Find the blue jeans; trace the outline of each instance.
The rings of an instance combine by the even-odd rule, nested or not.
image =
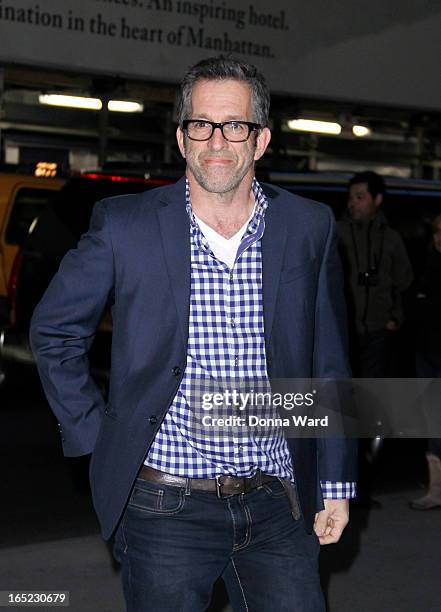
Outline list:
[[[232,607],[235,611],[264,612],[324,612],[325,606],[319,580],[318,567],[319,544],[316,535],[307,533],[302,519],[294,520],[286,493],[279,480],[272,481],[246,494],[234,495],[220,499],[213,492],[193,491],[137,479],[129,502],[115,536],[114,556],[122,565],[123,588],[128,612],[204,612],[209,605],[213,584],[220,575],[225,581]]]

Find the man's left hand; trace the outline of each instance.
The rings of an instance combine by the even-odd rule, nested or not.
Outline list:
[[[321,545],[324,545],[338,542],[349,520],[349,500],[345,499],[324,499],[325,509],[315,514],[314,530],[318,538]]]

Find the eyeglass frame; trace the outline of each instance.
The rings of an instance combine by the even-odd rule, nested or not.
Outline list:
[[[204,119],[188,119],[182,121],[181,129],[185,132],[188,138],[196,142],[205,142],[211,139],[214,133],[215,129],[219,128],[224,139],[228,142],[239,143],[248,141],[250,136],[253,131],[258,131],[262,129],[262,125],[252,122],[237,120],[231,120],[223,122],[214,122]],[[225,135],[223,131],[224,126],[233,123],[246,125],[248,129],[248,133],[246,138],[241,140],[229,140]],[[209,124],[212,129],[210,136],[208,138],[200,139],[196,139],[191,137],[188,132],[188,125],[191,123],[196,123],[199,122],[203,122]]]

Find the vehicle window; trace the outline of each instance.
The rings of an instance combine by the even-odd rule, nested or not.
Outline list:
[[[14,245],[22,245],[28,234],[30,226],[35,218],[38,217],[53,199],[57,190],[51,190],[31,188],[23,188],[18,190],[6,230],[5,237],[6,243]]]
[[[441,211],[441,194],[432,192],[406,192],[397,190],[388,193],[384,203],[384,212],[391,226],[399,232],[403,240],[416,274],[420,273],[425,262],[427,247],[430,241],[431,233],[431,222]]]
[[[431,229],[431,223],[435,216],[441,213],[441,192],[434,190],[414,190],[402,188],[389,188],[386,193],[382,209],[391,227],[397,230],[402,237],[410,259],[417,275],[424,265],[427,247],[430,241]],[[281,184],[281,186],[298,195],[326,204],[331,207],[337,219],[345,212],[347,204],[347,190],[345,185],[329,185]]]
[[[335,186],[328,186],[318,187],[315,185],[309,186],[305,186],[292,186],[291,191],[296,194],[325,204],[331,207],[337,219],[342,215],[346,207],[347,195],[347,191],[345,187]]]
[[[404,238],[427,238],[430,231],[430,225],[435,216],[441,213],[441,193],[422,192],[418,193],[396,191],[388,193],[384,203],[384,211],[390,224],[394,227],[402,234]]]
[[[125,194],[142,192],[150,189],[155,186],[146,183],[126,181],[122,182],[106,180],[92,180],[84,178],[76,178],[71,180],[60,190],[54,203],[54,211],[60,222],[72,233],[76,241],[88,229],[91,215],[94,204],[101,199]]]

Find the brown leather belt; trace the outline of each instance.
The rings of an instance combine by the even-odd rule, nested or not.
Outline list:
[[[196,490],[206,491],[215,493],[219,498],[248,492],[264,484],[278,479],[276,476],[268,475],[259,471],[253,477],[239,477],[224,475],[212,479],[204,478],[189,478],[177,476],[160,471],[148,466],[143,465],[138,474],[138,478],[155,483]]]

